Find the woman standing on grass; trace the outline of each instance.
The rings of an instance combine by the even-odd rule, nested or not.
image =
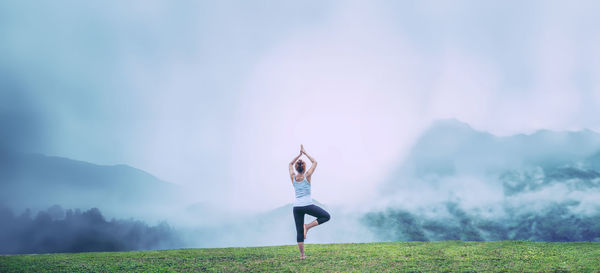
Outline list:
[[[304,253],[304,240],[309,229],[323,223],[327,222],[330,218],[329,213],[312,203],[311,192],[311,177],[318,163],[309,155],[305,151],[301,144],[300,154],[292,160],[292,161],[289,165],[289,172],[295,192],[295,198],[293,212],[297,234],[297,241],[300,253],[301,254],[300,259],[305,259],[306,257]],[[306,166],[305,162],[299,159],[303,154],[306,155],[311,162],[311,167],[305,174]],[[307,214],[318,218],[317,219],[308,224],[304,224],[304,215]],[[294,163],[297,173],[294,172]]]

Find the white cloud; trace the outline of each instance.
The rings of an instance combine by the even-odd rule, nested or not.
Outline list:
[[[373,198],[375,186],[397,165],[423,128],[434,118],[457,118],[479,128],[502,136],[545,128],[557,130],[587,128],[599,130],[600,82],[596,76],[600,73],[599,33],[596,1],[565,2],[505,2],[493,4],[462,0],[451,4],[429,1],[416,4],[355,1],[301,6],[282,4],[269,8],[231,4],[166,5],[159,2],[107,6],[98,11],[82,7],[48,6],[48,17],[7,17],[7,59],[30,72],[34,90],[56,122],[55,149],[47,153],[107,164],[124,163],[139,167],[172,182],[194,185],[196,193],[218,183],[221,188],[210,192],[211,198],[232,200],[235,206],[258,203],[260,208],[290,202],[294,195],[287,181],[287,164],[295,154],[298,146],[302,142],[321,164],[315,174],[314,197],[325,203],[355,203]],[[48,19],[56,20],[58,34],[48,36]],[[59,95],[44,90],[49,86],[62,90]],[[95,91],[81,93],[82,86],[93,86]],[[587,87],[581,85],[582,75],[588,75]],[[33,7],[16,7],[21,13]],[[35,73],[51,75],[47,80]],[[85,103],[90,94],[94,103]]]
[[[287,172],[287,164],[296,154],[301,142],[319,162],[319,167],[314,177],[314,197],[321,202],[346,203],[360,200],[372,193],[374,186],[385,174],[384,170],[413,139],[422,123],[419,106],[423,90],[418,83],[422,67],[418,52],[399,36],[390,34],[385,25],[379,25],[375,14],[366,14],[352,8],[343,12],[329,25],[294,34],[278,46],[256,66],[240,98],[233,153],[234,166],[239,170],[234,176],[234,198],[255,198],[261,200],[267,199],[273,204],[289,202],[293,195]]]
[[[555,29],[545,16],[532,17],[528,23],[548,25],[518,49],[535,53],[524,60],[497,60],[499,55],[484,51],[472,52],[463,45],[469,43],[454,37],[446,37],[441,50],[420,48],[411,35],[394,24],[383,6],[355,3],[340,10],[327,24],[293,33],[264,56],[248,77],[239,100],[232,153],[234,172],[231,199],[247,198],[266,205],[288,202],[293,196],[291,185],[287,184],[287,164],[296,153],[297,146],[302,142],[319,161],[319,168],[315,176],[314,197],[323,202],[351,204],[373,198],[375,185],[387,176],[392,165],[397,165],[420,132],[432,119],[455,118],[471,124],[474,128],[502,135],[531,132],[538,129],[570,130],[597,126],[579,118],[585,111],[580,90],[574,76],[581,67],[576,60],[578,47],[589,42],[585,37],[573,37],[573,26]],[[456,16],[472,12],[467,5],[453,8],[450,12],[423,12],[421,20],[430,20],[436,24],[466,24]],[[512,67],[504,64],[528,63],[531,70],[522,85],[505,86],[506,75]],[[508,44],[519,44],[519,40],[509,40]],[[480,38],[461,35],[460,39]],[[434,15],[449,18],[427,18]],[[587,103],[593,107],[599,103]]]

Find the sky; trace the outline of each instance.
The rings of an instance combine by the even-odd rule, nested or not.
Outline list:
[[[329,204],[345,204],[373,198],[377,187],[404,158],[420,134],[435,119],[455,118],[480,130],[503,136],[540,130],[579,130],[585,128],[600,132],[600,20],[597,15],[600,5],[597,1],[296,1],[23,1],[1,1],[0,8],[0,100],[1,143],[21,150],[81,160],[99,164],[127,164],[146,171],[166,181],[189,187],[189,198],[237,209],[268,209],[292,202],[293,198],[287,167],[302,145],[320,163],[313,178],[313,199]]]

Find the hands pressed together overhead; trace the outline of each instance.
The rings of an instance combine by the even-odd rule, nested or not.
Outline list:
[[[310,155],[306,153],[302,144],[301,143],[300,149],[300,153],[290,162],[289,167],[290,176],[293,181],[294,173],[294,166],[293,166],[296,162],[302,155],[303,154],[308,157],[312,164],[310,170],[309,168],[306,174],[309,181],[310,183],[310,178],[312,175],[317,165],[317,162]]]
[[[315,164],[315,168],[316,166],[316,162],[304,149],[303,145],[301,143],[300,150],[300,154],[297,156],[299,157],[303,154],[308,157],[308,158],[311,162],[311,163]],[[312,168],[313,170],[315,169],[313,168]],[[311,174],[313,173],[311,172],[310,172]],[[297,158],[296,159],[297,161]]]
[[[291,167],[302,155],[303,154],[308,157],[308,158],[314,166],[313,165],[311,169],[314,170],[314,167],[316,167],[316,162],[304,149],[303,145],[301,144],[300,148],[300,152],[290,163],[290,170],[292,170]],[[308,172],[311,174],[312,174],[312,172]]]

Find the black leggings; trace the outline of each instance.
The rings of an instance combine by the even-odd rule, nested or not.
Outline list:
[[[295,223],[297,234],[297,242],[304,242],[304,227],[303,229],[304,221],[304,217],[306,213],[312,216],[317,217],[318,224],[322,224],[330,220],[330,214],[321,208],[313,204],[305,206],[297,207],[293,207],[293,211]]]

